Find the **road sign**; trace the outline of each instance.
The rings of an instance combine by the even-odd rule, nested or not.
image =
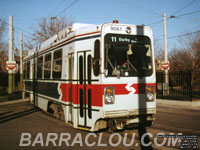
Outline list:
[[[169,61],[162,61],[161,64],[162,70],[169,70]]]
[[[6,64],[6,69],[9,70],[16,70],[16,61],[7,61]]]

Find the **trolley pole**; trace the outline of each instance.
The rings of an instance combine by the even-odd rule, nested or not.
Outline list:
[[[164,32],[164,61],[167,62],[168,62],[168,58],[167,43],[167,36],[166,21],[166,13],[163,14],[163,18]],[[165,73],[165,77],[164,90],[164,95],[168,95],[169,93],[169,80],[168,73],[168,69],[166,69],[164,75]]]
[[[13,55],[13,46],[14,48],[13,44],[14,45],[13,41],[14,43],[13,37],[14,33],[13,35],[13,17],[11,16],[9,16],[9,52],[8,57],[9,55],[8,59],[8,63],[9,62],[15,61],[12,59],[14,58]],[[14,80],[14,74],[13,70],[9,70],[8,73],[9,77],[8,78],[8,94],[12,94],[14,92],[14,88],[13,84]]]

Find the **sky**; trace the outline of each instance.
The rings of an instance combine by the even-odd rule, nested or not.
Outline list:
[[[38,22],[43,18],[58,17],[66,17],[70,19],[75,23],[100,24],[111,22],[114,20],[119,20],[119,23],[132,24],[140,25],[144,24],[152,28],[155,40],[160,43],[161,47],[163,44],[163,13],[166,13],[168,19],[167,20],[168,51],[172,50],[175,47],[179,47],[178,38],[180,37],[173,37],[176,36],[182,35],[186,32],[194,32],[200,29],[200,0],[0,0],[0,19],[4,21],[9,22],[9,16],[12,15],[13,16],[13,20],[15,39],[15,46],[19,48],[20,31],[24,32],[23,33],[25,42],[33,33],[33,27],[37,27]],[[5,35],[5,39],[8,39],[8,27]],[[172,14],[176,18],[169,19]]]

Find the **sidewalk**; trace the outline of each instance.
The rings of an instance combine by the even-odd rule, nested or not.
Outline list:
[[[188,101],[182,101],[172,100],[160,99],[156,99],[157,105],[177,106],[186,108],[199,109],[200,111],[200,100],[197,100],[192,102]],[[6,101],[0,102],[0,105],[4,105],[17,103],[29,101],[29,98],[24,98],[26,99],[20,99],[16,100]]]
[[[178,106],[186,108],[199,109],[200,111],[200,100],[196,100],[191,102],[192,101],[185,101],[171,100],[161,99],[157,99],[157,104],[159,105]]]
[[[24,102],[28,102],[29,100],[29,98],[24,98],[26,99],[21,99],[8,101],[0,102],[0,106],[5,105],[19,103]]]

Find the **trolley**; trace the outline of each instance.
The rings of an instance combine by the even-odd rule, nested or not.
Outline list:
[[[23,87],[23,91],[29,95],[31,103],[47,112],[52,114],[56,117],[64,120],[75,128],[94,131],[110,127],[113,129],[122,129],[127,126],[142,123],[152,123],[156,112],[156,89],[155,66],[152,29],[144,25],[119,24],[117,20],[112,22],[99,25],[85,24],[76,23],[71,26],[61,31],[57,34],[28,52],[28,56],[24,57]]]

